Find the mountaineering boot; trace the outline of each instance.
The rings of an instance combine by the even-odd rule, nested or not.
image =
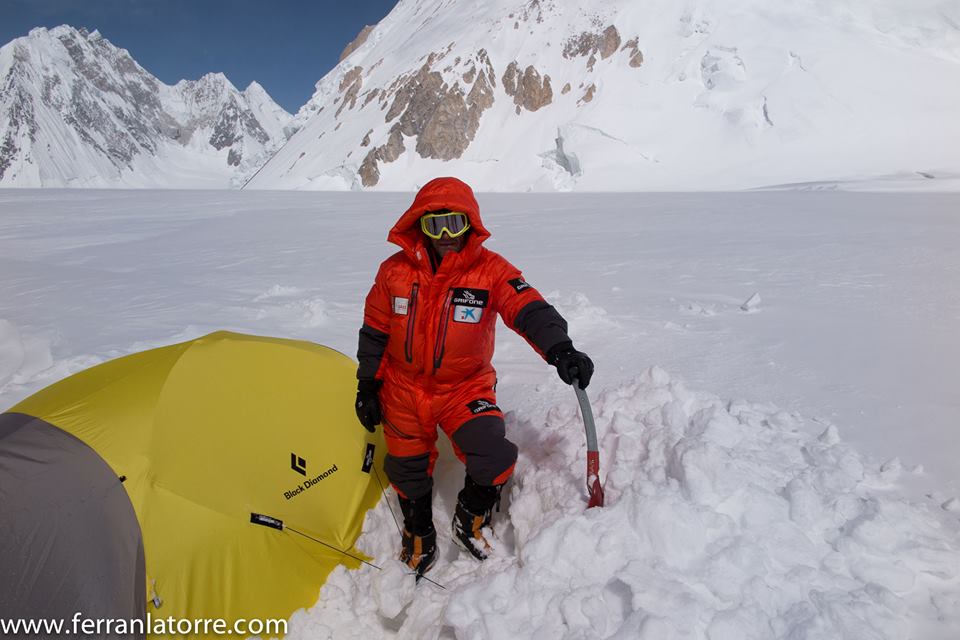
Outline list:
[[[404,519],[404,528],[402,534],[402,546],[399,559],[413,569],[417,576],[417,580],[432,567],[435,562],[437,554],[436,543],[436,533],[432,519],[432,495],[429,493],[424,496],[413,500],[398,496]]]
[[[490,524],[493,507],[499,503],[503,485],[489,486],[480,486],[468,475],[465,480],[465,485],[459,494],[452,525],[453,538],[458,545],[479,560],[484,560],[488,557],[492,547],[483,535],[481,530]]]

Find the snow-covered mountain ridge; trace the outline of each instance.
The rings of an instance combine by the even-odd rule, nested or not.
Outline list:
[[[956,178],[960,173],[960,125],[953,114],[960,111],[960,12],[956,3],[928,0],[903,5],[889,0],[802,1],[718,0],[591,0],[574,4],[557,0],[401,0],[385,19],[351,43],[339,65],[318,82],[316,93],[295,117],[301,131],[252,179],[249,188],[413,189],[437,174],[458,174],[480,190],[602,190],[747,188],[801,182],[859,180],[888,175]]]
[[[286,140],[292,116],[279,107],[256,82],[241,92],[221,73],[211,73],[195,81],[182,81],[173,86],[162,83],[133,60],[128,51],[116,47],[98,33],[62,26],[52,29],[38,28],[0,48],[0,160],[0,186],[50,186],[219,187],[238,186]]]

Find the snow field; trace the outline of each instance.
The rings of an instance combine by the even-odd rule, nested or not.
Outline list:
[[[693,391],[656,366],[629,383],[596,394],[594,409],[601,441],[601,474],[605,479],[606,507],[585,511],[585,446],[576,403],[554,406],[540,425],[511,414],[507,431],[521,449],[507,513],[493,517],[498,556],[483,565],[457,555],[447,533],[452,502],[435,507],[435,520],[441,536],[441,559],[429,576],[447,588],[419,585],[393,560],[399,534],[383,502],[369,519],[359,546],[387,565],[382,573],[366,567],[354,573],[338,569],[323,587],[317,607],[291,618],[292,638],[430,637],[485,638],[708,638],[715,640],[783,638],[948,638],[960,630],[960,539],[955,528],[944,527],[940,516],[905,500],[896,490],[896,463],[873,467],[828,428],[818,434],[799,416],[778,409]],[[457,463],[449,463],[443,475],[455,482]]]
[[[398,561],[397,505],[392,495],[369,513],[359,545],[381,568],[334,572],[314,608],[293,614],[290,629],[294,638],[728,638],[953,640],[960,636],[960,495],[956,481],[957,321],[960,317],[955,196],[776,192],[745,194],[576,194],[545,196],[479,194],[492,249],[507,255],[566,317],[576,344],[598,363],[589,391],[598,427],[607,506],[585,512],[585,444],[575,396],[518,336],[499,326],[495,361],[509,435],[521,448],[516,474],[494,519],[495,557],[480,565],[450,542],[449,522],[464,473],[441,437],[434,506],[441,556],[429,577],[447,588],[415,583]],[[0,409],[69,374],[104,360],[224,329],[313,340],[352,355],[366,292],[380,261],[394,251],[383,239],[413,194],[324,194],[269,192],[115,192],[51,191],[0,192]]]

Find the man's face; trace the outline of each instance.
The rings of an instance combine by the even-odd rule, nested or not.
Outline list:
[[[450,238],[448,234],[444,232],[440,239],[427,238],[437,255],[442,259],[447,253],[454,252],[459,252],[463,247],[467,236],[469,232],[454,238]]]

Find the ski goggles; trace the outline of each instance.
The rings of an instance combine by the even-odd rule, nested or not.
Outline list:
[[[439,240],[445,231],[450,238],[457,238],[464,234],[470,227],[467,215],[463,213],[455,212],[450,212],[446,213],[436,213],[423,215],[420,219],[421,231],[430,238]]]

